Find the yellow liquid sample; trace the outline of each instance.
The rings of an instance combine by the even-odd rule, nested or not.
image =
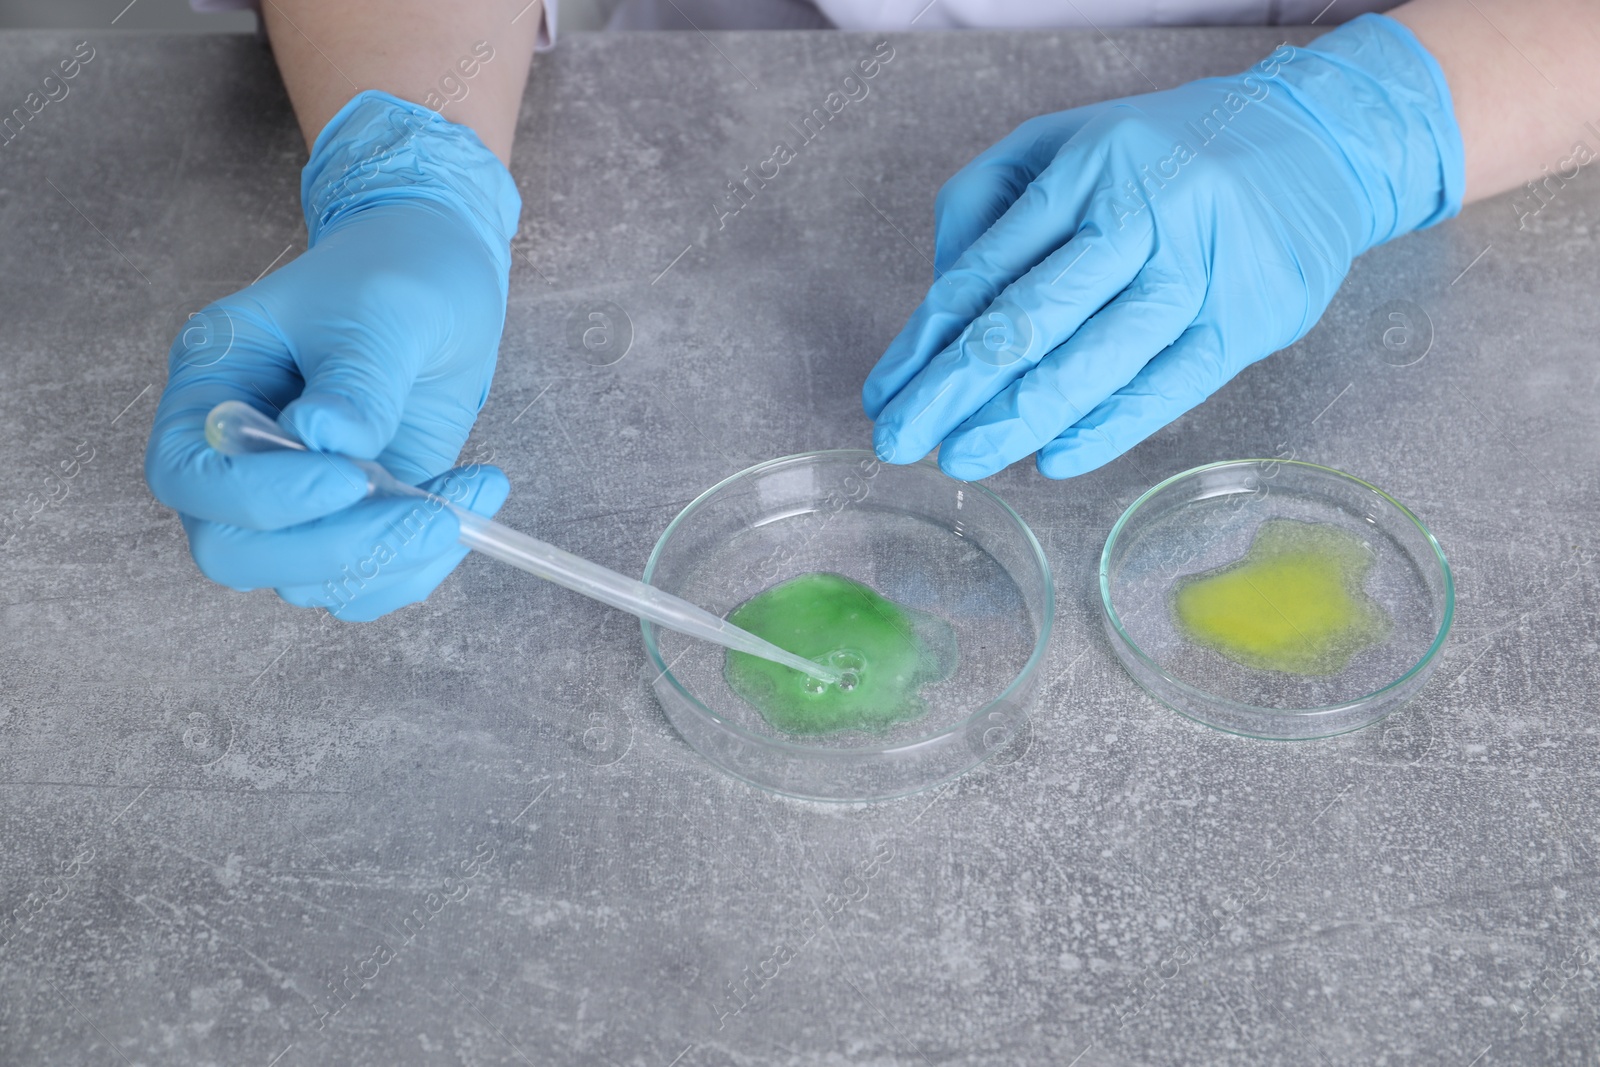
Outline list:
[[[1362,588],[1374,557],[1358,536],[1337,527],[1275,518],[1262,524],[1244,558],[1226,566],[1182,579],[1173,588],[1170,603],[1175,624],[1188,640],[1250,668],[1311,676],[1333,675],[1343,670],[1354,655],[1385,640],[1391,624],[1383,609]]]

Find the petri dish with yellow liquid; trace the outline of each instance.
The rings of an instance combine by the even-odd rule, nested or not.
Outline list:
[[[1454,605],[1453,578],[1442,550],[1421,520],[1394,498],[1365,481],[1334,469],[1298,461],[1249,459],[1210,464],[1176,475],[1145,492],[1119,519],[1107,539],[1099,567],[1104,620],[1113,651],[1133,678],[1153,696],[1189,718],[1225,731],[1265,739],[1307,739],[1336,735],[1371,724],[1410,700],[1428,680],[1450,629]]]

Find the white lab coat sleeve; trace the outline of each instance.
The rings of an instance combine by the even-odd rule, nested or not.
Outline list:
[[[1324,0],[930,0],[811,0],[839,29],[884,31],[982,28],[991,29],[1101,29],[1110,27],[1289,24],[1327,25],[1347,21],[1363,13],[1388,10],[1398,5],[1398,0],[1343,0],[1333,5]]]
[[[536,42],[536,49],[540,51],[546,50],[554,46],[557,30],[559,0],[544,0],[542,19]],[[242,10],[259,10],[260,6],[259,0],[189,0],[193,11],[208,12]]]

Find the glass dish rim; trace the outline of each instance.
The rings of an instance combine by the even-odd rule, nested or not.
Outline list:
[[[1273,718],[1302,720],[1333,715],[1367,705],[1411,680],[1431,663],[1445,643],[1453,622],[1455,599],[1453,573],[1439,543],[1425,524],[1404,504],[1380,488],[1345,471],[1315,463],[1286,459],[1244,458],[1206,463],[1170,476],[1143,492],[1120,516],[1109,533],[1100,558],[1099,575],[1102,608],[1120,643],[1161,679],[1207,705],[1226,706],[1233,711]],[[1339,703],[1299,709],[1275,708],[1232,701],[1180,679],[1157,664],[1124,629],[1111,598],[1108,569],[1112,551],[1126,524],[1147,501],[1173,484],[1211,470],[1252,464],[1300,467],[1332,475],[1368,489],[1394,507],[1404,519],[1413,524],[1424,537],[1444,578],[1444,611],[1438,630],[1428,650],[1399,677],[1371,692]],[[1242,736],[1254,736],[1197,718],[1204,725]],[[1188,719],[1194,716],[1175,708]]]
[[[1000,694],[956,723],[936,733],[897,745],[834,749],[787,741],[752,732],[717,714],[687,688],[665,663],[655,638],[655,625],[641,619],[641,628],[649,665],[698,711],[746,742],[815,759],[859,760],[863,757],[908,752],[962,733],[1008,699],[1041,667],[1051,637],[1056,607],[1054,579],[1047,557],[1029,525],[996,492],[978,483],[948,479],[966,490],[976,491],[993,501],[1021,535],[1042,576],[1044,587],[1043,621],[1028,660]],[[743,478],[776,467],[825,458],[871,459],[889,466],[869,449],[825,449],[783,456],[759,462],[730,475],[699,494],[679,512],[660,535],[646,563],[642,580],[650,584],[664,547],[681,524],[719,492]],[[948,478],[929,456],[914,463],[893,466],[929,468]]]

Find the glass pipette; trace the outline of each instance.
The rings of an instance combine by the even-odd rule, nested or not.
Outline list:
[[[453,514],[460,524],[459,542],[473,550],[668,629],[781,664],[834,685],[843,679],[841,670],[797,656],[689,602],[512,529],[399,480],[377,462],[341,456],[366,474],[368,495],[417,497],[433,500]],[[286,449],[305,450],[305,445],[267,416],[241,401],[223,401],[209,412],[205,426],[206,441],[217,451],[230,455]]]

